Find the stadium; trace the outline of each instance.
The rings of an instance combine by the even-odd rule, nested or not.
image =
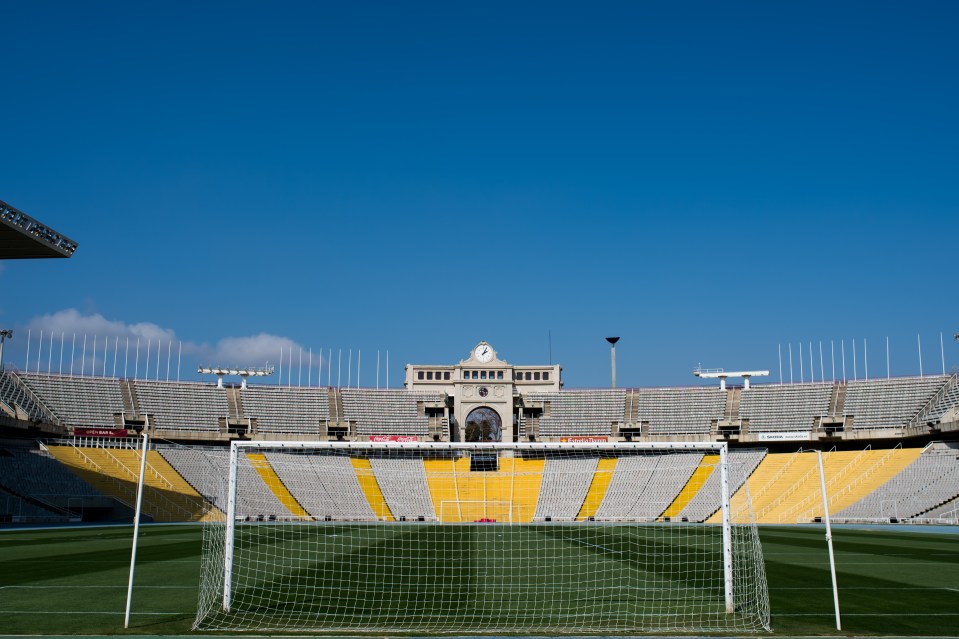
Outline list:
[[[209,3],[148,5],[5,2],[0,176],[0,638],[137,636],[164,639],[207,637],[959,637],[959,299],[955,294],[957,84],[949,81],[959,9],[949,4],[633,3]]]
[[[769,547],[793,545],[822,560],[826,543],[814,541],[821,522],[839,525],[839,547],[876,544],[873,558],[919,557],[953,538],[913,532],[959,525],[959,378],[956,374],[794,383],[749,383],[769,371],[696,371],[709,385],[662,388],[616,388],[615,338],[610,338],[613,385],[602,389],[566,389],[561,365],[511,365],[488,341],[479,341],[458,363],[406,364],[404,388],[366,388],[304,383],[290,368],[273,383],[254,383],[275,373],[267,368],[201,368],[211,381],[170,381],[170,360],[162,381],[159,343],[152,375],[116,376],[131,354],[119,342],[106,336],[93,338],[104,349],[98,365],[62,372],[65,343],[40,336],[32,364],[5,366],[0,382],[0,487],[4,535],[14,545],[35,543],[75,560],[61,545],[99,544],[103,524],[138,523],[150,524],[143,538],[162,554],[170,536],[195,559],[186,571],[158,556],[141,561],[140,577],[170,579],[196,597],[192,629],[249,632],[526,633],[765,632],[776,629],[777,591],[789,574]],[[53,585],[3,586],[18,601],[12,627],[24,633],[36,629],[34,589],[70,592],[72,580],[106,579],[103,569],[77,564],[72,578],[39,570]],[[8,244],[23,244],[19,257],[77,245],[44,227],[4,203]],[[781,620],[788,631],[826,632],[831,618],[820,610]],[[838,596],[855,601],[856,584],[876,577],[851,574],[840,553]],[[11,561],[19,581],[36,582],[34,559]],[[917,594],[932,606],[955,588],[918,587]],[[938,624],[900,625],[906,632],[949,631],[949,616]],[[142,615],[176,616],[175,602],[156,596],[163,610]],[[108,528],[110,538],[129,541],[128,527]],[[930,553],[927,562],[950,561],[955,551]],[[199,573],[199,583],[184,583],[185,572]]]

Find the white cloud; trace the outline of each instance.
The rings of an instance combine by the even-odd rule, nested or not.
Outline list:
[[[227,337],[220,340],[212,350],[211,355],[216,361],[211,363],[218,365],[261,366],[268,362],[275,364],[279,361],[282,349],[284,361],[289,357],[290,349],[292,349],[294,361],[298,361],[301,345],[288,338],[265,333],[261,333],[257,335],[244,337]],[[315,367],[319,362],[318,356],[314,356],[313,361]],[[306,361],[306,356],[304,352],[304,366]]]
[[[130,350],[138,339],[141,353],[145,354],[149,343],[161,344],[162,357],[169,353],[172,345],[172,357],[176,360],[180,340],[173,329],[165,328],[150,322],[127,323],[119,320],[111,320],[98,313],[85,314],[75,309],[71,308],[32,318],[26,325],[37,340],[42,329],[44,336],[42,347],[36,344],[31,347],[34,359],[39,354],[44,367],[51,347],[48,341],[52,335],[58,344],[62,333],[68,355],[75,350],[77,373],[82,366],[88,371],[95,366],[97,371],[102,370],[103,360],[110,360],[108,367],[112,370],[113,350],[118,349],[122,360],[126,338],[130,339]],[[303,367],[307,366],[308,350],[290,338],[262,332],[257,335],[221,338],[215,345],[182,340],[182,354],[201,365],[224,366],[263,366],[268,362],[277,367],[282,349],[284,368],[289,367],[290,351],[294,362],[299,363],[299,349],[303,348]],[[314,368],[321,366],[323,360],[319,352],[313,354],[312,363]],[[96,352],[92,352],[95,336],[98,341]],[[87,351],[81,344],[87,335]],[[72,339],[75,333],[77,341],[74,348]],[[104,346],[109,351],[104,359]],[[151,365],[155,366],[155,361],[151,359]]]
[[[35,317],[28,322],[27,327],[35,332],[41,330],[46,334],[71,336],[74,334],[115,338],[120,337],[140,338],[142,342],[151,341],[178,341],[175,332],[171,329],[165,329],[153,323],[145,322],[128,324],[121,321],[109,320],[98,314],[85,315],[73,308]]]

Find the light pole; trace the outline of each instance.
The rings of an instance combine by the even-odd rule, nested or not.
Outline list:
[[[606,341],[610,344],[611,350],[611,361],[612,383],[612,388],[616,388],[616,363],[615,344],[619,341],[620,337],[605,337]]]
[[[3,346],[6,339],[8,338],[12,339],[13,335],[13,330],[7,329],[0,329],[0,371],[4,370],[3,369]]]

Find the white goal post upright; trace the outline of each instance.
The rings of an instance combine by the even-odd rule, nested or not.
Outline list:
[[[234,550],[237,500],[237,475],[239,452],[238,442],[234,441],[230,450],[229,473],[227,491],[227,513],[224,545],[223,610],[228,613],[231,608],[232,573]]]
[[[724,593],[726,612],[731,614],[735,609],[733,593],[733,569],[732,546],[731,517],[729,505],[730,501],[730,496],[728,478],[728,446],[724,441],[719,449],[720,459],[721,504],[723,551]]]
[[[452,561],[455,552],[479,553],[483,565],[477,572],[506,590],[488,592],[489,601],[518,599],[505,605],[533,607],[537,602],[524,602],[521,587],[545,597],[541,605],[567,605],[568,609],[547,611],[549,626],[529,626],[538,631],[679,629],[755,631],[768,628],[768,597],[758,537],[749,513],[736,513],[737,530],[732,526],[729,445],[724,442],[461,443],[455,442],[233,441],[230,448],[226,481],[219,502],[226,515],[217,541],[218,524],[209,524],[204,531],[204,571],[219,563],[220,577],[204,573],[202,588],[219,585],[219,614],[209,607],[209,593],[203,592],[195,628],[206,630],[389,630],[490,631],[481,622],[485,615],[507,612],[463,609],[461,603],[428,601],[421,584],[410,600],[410,623],[392,608],[381,612],[388,625],[342,619],[344,612],[328,613],[352,587],[374,599],[379,588],[387,588],[407,570],[418,574],[431,567],[439,571],[434,586],[460,592],[455,573],[472,568]],[[282,476],[282,464],[290,464],[286,477],[311,475],[310,456],[364,461],[368,483],[377,484],[375,461],[418,461],[421,475],[430,460],[447,460],[449,476],[431,478],[429,486],[452,483],[449,498],[432,494],[433,511],[425,519],[377,514],[367,519],[331,516],[307,504],[302,515],[250,514],[250,495],[240,496],[241,485],[257,479],[244,455],[263,452]],[[699,519],[687,521],[666,508],[679,499],[650,492],[640,504],[656,510],[656,515],[613,516],[597,503],[587,513],[587,494],[578,497],[583,507],[574,519],[560,519],[539,513],[549,473],[544,466],[549,459],[593,460],[592,483],[607,473],[600,497],[632,498],[626,480],[611,483],[620,470],[602,470],[598,460],[614,458],[614,463],[645,457],[653,472],[676,473],[679,463],[669,453],[686,458],[682,483],[691,482],[698,463],[711,466],[694,490],[704,490],[709,473],[719,471],[709,485],[721,515],[721,531]],[[594,598],[614,597],[615,607],[597,601],[578,613],[572,588],[582,588]],[[524,460],[541,460],[536,478],[520,477]],[[490,476],[510,473],[499,493],[485,489]],[[515,631],[523,631],[534,613],[517,609]],[[568,490],[569,480],[557,476],[554,464],[551,490]],[[597,626],[581,617],[588,614],[611,615],[607,625]],[[581,575],[570,561],[598,561],[581,569],[607,572]],[[716,586],[718,617],[707,602],[710,582]],[[483,486],[471,497],[457,486],[472,480]],[[459,612],[468,615],[466,625],[451,624],[445,616]],[[618,612],[622,597],[638,597],[631,610]],[[547,598],[548,588],[561,588],[566,599]],[[491,454],[501,472],[480,467]],[[534,482],[537,495],[520,497],[529,482]],[[698,562],[709,561],[709,548],[714,548],[715,570]],[[267,621],[254,618],[266,609],[275,609]],[[277,589],[264,595],[250,595],[255,588]],[[299,609],[304,592],[317,593]],[[352,560],[360,562],[355,569],[336,564]],[[355,553],[368,550],[379,554],[372,559]],[[275,551],[278,559],[256,554]],[[426,607],[430,612],[417,614],[415,606]],[[719,458],[709,463],[704,453]],[[328,492],[327,499],[344,498]],[[416,614],[433,615],[425,621]]]

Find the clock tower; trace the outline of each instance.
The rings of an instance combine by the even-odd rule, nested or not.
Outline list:
[[[407,365],[405,386],[408,390],[423,392],[444,392],[447,398],[444,411],[448,411],[450,437],[451,441],[496,441],[511,442],[518,441],[517,422],[523,395],[528,392],[555,392],[561,389],[560,366],[514,366],[501,359],[491,344],[483,340],[470,349],[468,357],[453,365]]]
[[[454,396],[454,412],[457,429],[455,436],[451,424],[451,436],[463,441],[514,441],[514,420],[512,384],[512,370],[507,362],[500,360],[495,350],[488,342],[482,341],[471,350],[469,358],[463,360],[455,367],[457,371]]]

